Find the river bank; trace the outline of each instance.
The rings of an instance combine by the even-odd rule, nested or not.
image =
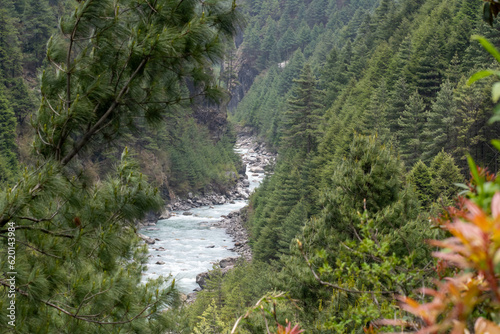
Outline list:
[[[241,257],[248,262],[252,259],[251,249],[248,243],[248,234],[244,226],[243,217],[244,208],[250,195],[268,173],[265,168],[274,162],[275,156],[266,150],[264,145],[257,142],[255,137],[244,134],[238,137],[235,151],[240,155],[245,166],[244,174],[237,175],[238,180],[234,188],[224,194],[209,194],[205,196],[192,196],[170,204],[157,221],[144,222],[140,229],[141,237],[147,242],[150,252],[150,259],[145,278],[171,274],[175,277],[182,292],[190,295],[188,300],[192,301],[196,297],[188,291],[198,291],[202,289],[212,267],[216,265],[222,268],[223,272],[230,270]]]

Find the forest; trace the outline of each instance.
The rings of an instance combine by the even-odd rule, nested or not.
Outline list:
[[[497,0],[91,0],[0,0],[0,236],[1,266],[0,331],[7,333],[359,333],[417,332],[422,333],[500,333],[500,179],[495,178],[500,168],[500,24],[496,17],[500,10]],[[252,252],[252,261],[241,261],[227,273],[215,264],[205,287],[192,303],[184,303],[172,276],[140,283],[149,252],[136,234],[138,222],[152,212],[159,213],[166,204],[190,194],[226,193],[234,185],[242,163],[234,148],[239,129],[248,129],[278,157],[275,164],[266,167],[267,176],[241,212]],[[15,327],[9,322],[9,291],[15,294]],[[12,267],[15,262],[15,287],[8,281]],[[16,259],[7,256],[12,248]]]

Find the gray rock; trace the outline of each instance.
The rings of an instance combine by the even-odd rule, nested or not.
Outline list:
[[[250,172],[255,173],[263,173],[265,172],[263,168],[260,166],[255,166],[257,167],[252,167],[248,170],[250,170]]]
[[[161,220],[170,218],[171,215],[169,210],[168,209],[164,209],[164,210],[160,215],[158,219]]]
[[[193,215],[193,213],[188,211],[182,213],[184,214],[182,215],[186,216]]]
[[[202,272],[196,276],[196,282],[200,287],[202,290],[206,285],[206,280],[210,277],[208,272]]]
[[[139,233],[137,233],[138,237],[145,241],[148,244],[155,244],[155,240],[152,238],[151,238]]]
[[[219,263],[221,268],[233,267],[236,263],[238,261],[238,257],[227,257],[229,258],[221,259]]]
[[[166,263],[163,261],[157,261],[156,264],[159,265],[163,265]]]

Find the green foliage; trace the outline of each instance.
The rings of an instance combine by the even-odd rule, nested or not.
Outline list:
[[[300,239],[304,244],[294,248],[292,255],[283,259],[285,269],[280,275],[298,283],[291,286],[292,297],[300,298],[304,302],[309,313],[318,306],[318,301],[323,300],[320,309],[306,316],[317,318],[311,324],[318,330],[359,331],[360,326],[381,316],[393,314],[391,293],[395,291],[410,293],[421,278],[429,252],[423,241],[429,234],[428,223],[418,217],[418,206],[414,193],[403,181],[404,170],[401,161],[394,156],[394,148],[383,144],[375,137],[356,136],[345,157],[333,170],[331,186],[322,192],[322,205],[324,209],[316,216],[307,221]],[[299,260],[304,256],[323,281],[333,283],[333,293],[321,285],[327,285],[314,280],[306,265]],[[308,285],[307,294],[300,287]]]
[[[15,128],[16,130],[16,121],[14,113],[3,93],[3,88],[0,82],[0,185],[3,185],[8,182],[12,182],[15,175],[18,171],[18,166],[15,141],[16,137]]]
[[[122,332],[164,333],[169,319],[160,311],[177,303],[176,282],[166,278],[140,283],[147,258],[147,249],[136,235],[135,225],[147,212],[160,210],[163,202],[157,189],[151,186],[126,147],[111,173],[94,176],[87,163],[94,157],[104,165],[113,165],[105,156],[112,154],[104,149],[117,145],[135,131],[144,129],[147,123],[158,125],[171,113],[185,110],[194,94],[221,97],[221,90],[216,86],[211,67],[223,54],[225,41],[231,39],[236,30],[238,13],[236,5],[230,1],[194,2],[163,0],[153,4],[131,0],[109,1],[73,1],[74,11],[60,20],[58,33],[48,41],[47,61],[50,65],[41,75],[41,105],[32,120],[35,135],[31,160],[36,163],[27,166],[15,185],[0,192],[0,235],[4,236],[1,249],[5,251],[8,245],[8,227],[15,225],[16,274],[16,331],[23,333],[96,333]],[[16,115],[1,94],[0,99],[1,168],[12,160]],[[34,27],[27,45],[39,48],[45,29],[40,25],[41,32]],[[25,15],[36,15],[31,2],[23,2]],[[6,318],[8,300],[2,298],[0,316]],[[220,165],[234,160],[234,155],[223,159],[219,156],[212,158]],[[5,256],[0,263],[3,272],[12,271]],[[219,141],[225,147],[208,152],[227,152],[230,141]],[[9,285],[4,276],[0,281],[2,293],[6,293]],[[29,22],[36,24],[47,19],[42,9],[40,17]],[[11,97],[23,91],[21,86],[9,92]],[[143,145],[154,147],[155,142],[144,138]],[[18,105],[19,111],[27,106],[24,102]]]
[[[215,320],[225,324],[224,329],[229,332],[237,318],[244,313],[245,309],[255,304],[260,297],[273,287],[270,283],[270,279],[275,273],[276,269],[266,264],[254,261],[251,263],[246,263],[242,261],[237,264],[235,268],[223,275],[220,268],[215,268],[210,273],[210,277],[207,281],[207,287],[198,293],[196,300],[193,304],[188,307],[184,314],[188,316],[186,328],[200,328],[200,316],[207,318],[206,323]],[[261,332],[265,330],[263,322],[259,320],[256,322],[244,322],[240,327],[240,333],[255,332]],[[211,310],[208,314],[204,315],[209,307]]]
[[[199,322],[194,329],[194,334],[207,334],[211,333],[215,334],[224,333],[229,333],[229,328],[225,323],[221,321],[217,314],[217,306],[215,300],[212,300],[212,303],[210,304],[199,318]]]
[[[282,146],[287,146],[304,149],[308,154],[316,147],[315,138],[318,136],[317,131],[320,121],[319,111],[323,106],[318,102],[320,97],[316,88],[316,84],[309,65],[305,65],[298,79],[293,80],[294,86],[292,87],[291,96],[288,102],[288,108],[284,115],[284,127],[282,140],[286,143]]]
[[[410,97],[408,103],[405,108],[399,119],[398,124],[399,125],[398,138],[400,142],[402,154],[409,165],[413,165],[422,154],[424,150],[424,140],[425,110],[424,100],[416,90]]]

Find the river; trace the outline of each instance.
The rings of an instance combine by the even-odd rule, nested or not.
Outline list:
[[[183,211],[174,211],[172,217],[157,222],[156,226],[143,227],[139,232],[151,238],[158,238],[154,245],[148,245],[150,255],[147,271],[143,273],[143,279],[156,278],[161,275],[166,276],[170,274],[175,278],[178,289],[183,293],[188,294],[198,287],[196,280],[196,274],[212,269],[213,264],[225,258],[239,256],[235,252],[228,250],[234,247],[234,240],[226,233],[225,229],[211,226],[215,222],[220,221],[225,215],[243,208],[248,202],[244,200],[236,200],[233,204],[229,203],[211,206],[203,206],[189,210],[193,215],[183,215]],[[247,165],[246,173],[250,183],[249,188],[252,192],[262,180],[263,174],[254,174]],[[255,160],[258,154],[253,152],[248,146],[242,146],[234,150],[242,155],[243,161]]]

